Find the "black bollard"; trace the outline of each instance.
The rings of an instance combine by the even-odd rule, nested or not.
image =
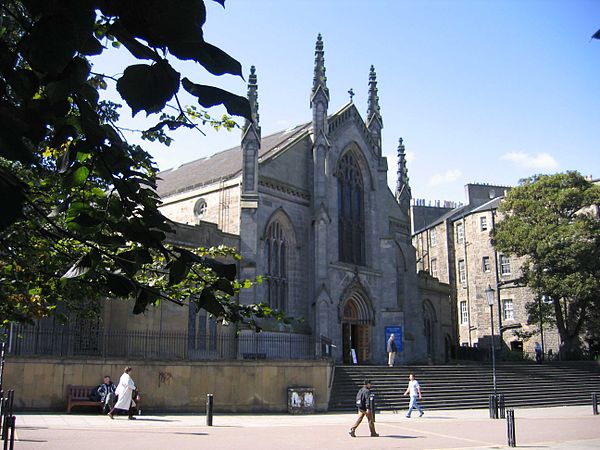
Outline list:
[[[499,418],[498,417],[498,400],[496,394],[490,394],[489,397],[489,412],[490,418],[495,419]]]
[[[506,418],[505,417],[505,401],[504,394],[498,394],[498,401],[499,417],[502,419]]]
[[[5,449],[14,450],[15,433],[16,417],[12,415],[11,415],[8,420],[8,425],[10,429],[10,438],[9,438],[5,441],[4,446]]]
[[[207,394],[206,415],[206,422],[207,426],[212,426],[213,424],[213,394]]]
[[[514,410],[512,409],[508,409],[507,412],[507,428],[508,446],[511,447],[516,447],[515,421],[514,420]]]
[[[596,392],[592,392],[591,396],[592,402],[593,415],[598,415],[598,411],[597,396]]]

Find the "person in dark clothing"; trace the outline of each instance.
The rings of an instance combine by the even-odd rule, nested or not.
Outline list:
[[[535,342],[535,346],[534,347],[536,363],[539,364],[541,364],[543,359],[543,353],[541,344],[539,342]]]
[[[375,437],[379,436],[375,429],[373,412],[370,408],[370,399],[372,395],[371,390],[371,380],[365,380],[364,385],[358,392],[356,396],[356,404],[358,411],[358,416],[356,421],[349,431],[349,435],[356,438],[355,431],[362,421],[363,417],[367,416],[371,437]]]
[[[103,413],[105,414],[113,408],[116,398],[115,392],[116,386],[112,382],[110,376],[105,375],[102,383],[96,390],[96,394],[98,398],[103,404]]]

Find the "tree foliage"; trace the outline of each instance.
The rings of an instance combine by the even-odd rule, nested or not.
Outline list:
[[[525,284],[539,295],[551,300],[553,317],[551,321],[557,325],[566,353],[578,350],[580,335],[592,311],[600,306],[600,219],[597,215],[597,209],[600,202],[600,187],[575,172],[568,172],[563,174],[534,176],[520,181],[520,186],[510,190],[500,207],[500,212],[504,214],[493,233],[493,241],[498,250],[525,258],[523,273]],[[539,302],[529,304],[530,322],[534,323],[539,320]],[[543,313],[549,309],[542,301]]]
[[[22,0],[0,2],[0,196],[2,203],[0,218],[0,321],[27,321],[50,314],[62,303],[71,311],[78,308],[89,311],[81,299],[97,299],[107,295],[135,299],[134,314],[163,299],[179,303],[191,299],[210,313],[232,321],[273,312],[260,306],[240,306],[230,299],[245,284],[235,280],[235,261],[225,264],[216,258],[236,258],[235,251],[223,248],[193,251],[165,245],[173,225],[160,213],[156,185],[156,168],[150,155],[139,146],[128,144],[117,123],[119,106],[101,97],[108,83],[116,81],[116,88],[134,116],[142,111],[149,115],[160,113],[156,125],[143,132],[144,138],[169,144],[171,139],[165,130],[196,127],[197,120],[216,126],[233,127],[232,119],[215,120],[196,107],[181,108],[177,94],[183,89],[195,97],[203,108],[223,103],[230,114],[250,118],[249,102],[245,98],[215,87],[194,83],[174,69],[169,59],[193,60],[211,75],[231,74],[241,76],[241,64],[219,48],[204,41],[202,28],[207,16],[203,0]],[[118,80],[92,72],[92,59],[110,47],[126,49],[139,63],[124,67]],[[178,112],[174,116],[163,112],[173,102]]]

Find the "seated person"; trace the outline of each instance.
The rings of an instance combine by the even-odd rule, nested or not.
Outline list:
[[[98,387],[94,393],[98,401],[102,402],[103,406],[103,413],[107,414],[106,413],[111,410],[116,400],[115,389],[116,391],[116,386],[112,382],[110,376],[106,375],[104,378],[103,383]]]

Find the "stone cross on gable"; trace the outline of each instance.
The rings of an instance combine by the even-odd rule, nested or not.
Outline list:
[[[350,102],[354,101],[353,100],[353,96],[355,95],[352,88],[348,91],[348,92],[350,96]]]

